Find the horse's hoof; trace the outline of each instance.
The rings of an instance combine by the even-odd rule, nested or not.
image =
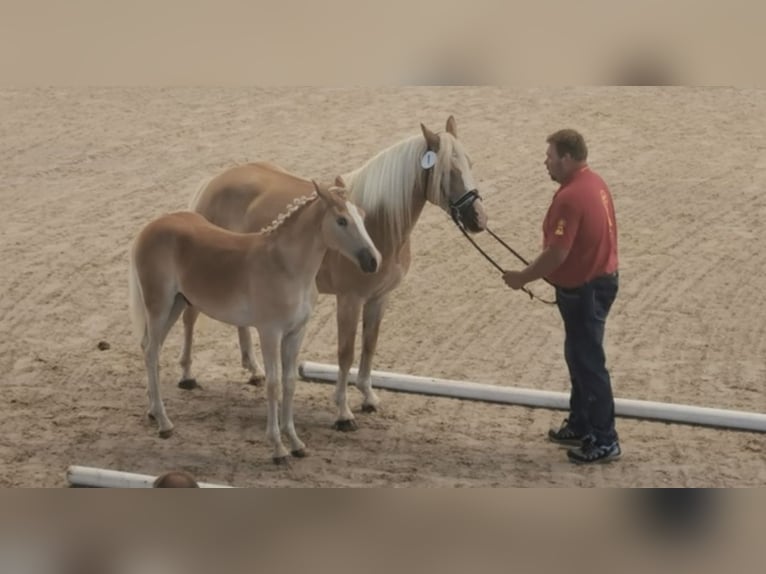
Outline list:
[[[196,379],[183,379],[178,383],[178,387],[185,390],[191,390],[199,387],[198,383],[197,383]]]
[[[168,429],[170,430],[163,430],[159,431],[159,437],[163,439],[165,439],[170,438],[173,433],[173,429]]]
[[[306,453],[305,449],[299,449],[297,450],[292,450],[291,453],[293,457],[298,458],[305,458],[307,454]]]
[[[274,464],[278,466],[288,466],[288,457],[286,456],[282,456],[278,457],[274,456],[273,459]]]
[[[363,413],[367,413],[368,414],[372,413],[376,413],[378,409],[375,405],[367,404],[363,404],[361,409]]]
[[[348,419],[346,420],[337,420],[333,426],[334,430],[345,432],[356,431],[358,428],[356,421],[353,419]]]
[[[255,375],[251,376],[247,383],[248,384],[254,386],[261,386],[265,381],[265,375]]]

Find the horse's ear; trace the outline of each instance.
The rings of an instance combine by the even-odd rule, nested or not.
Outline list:
[[[427,149],[433,151],[438,152],[439,148],[440,141],[438,135],[432,132],[422,123],[420,125],[425,139],[427,144]]]
[[[345,188],[346,186],[345,182],[340,174],[335,179],[335,185],[338,187]]]
[[[330,188],[330,191],[336,193],[340,198],[344,200],[344,201],[348,199],[347,194],[347,190],[343,187],[338,186],[334,186]]]
[[[454,116],[450,115],[446,123],[446,131],[452,135],[453,137],[457,138],[457,134],[456,123]]]

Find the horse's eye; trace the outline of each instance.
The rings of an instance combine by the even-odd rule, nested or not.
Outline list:
[[[346,218],[342,216],[340,217],[338,217],[337,222],[338,225],[342,227],[343,227],[347,226],[348,222]]]

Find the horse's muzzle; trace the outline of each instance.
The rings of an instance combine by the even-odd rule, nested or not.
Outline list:
[[[369,273],[373,273],[377,271],[378,265],[378,261],[377,259],[370,249],[365,248],[361,250],[357,253],[357,257],[358,263],[362,271]]]
[[[462,196],[458,201],[450,203],[450,213],[456,224],[464,226],[469,231],[475,233],[481,232],[485,229],[486,221],[480,221],[487,218],[481,217],[476,206],[476,200],[482,200],[476,190],[471,190]]]
[[[485,225],[480,222],[479,214],[475,208],[461,214],[460,219],[463,224],[467,230],[474,233],[478,233],[485,230]]]

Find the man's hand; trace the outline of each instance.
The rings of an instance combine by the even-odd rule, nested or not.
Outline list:
[[[521,271],[505,271],[503,274],[503,278],[507,286],[515,290],[521,289],[527,283],[524,279]]]

